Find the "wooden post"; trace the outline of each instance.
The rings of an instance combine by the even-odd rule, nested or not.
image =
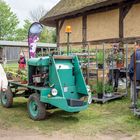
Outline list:
[[[83,15],[82,20],[82,38],[83,46],[83,50],[85,53],[87,39],[87,15]]]
[[[122,43],[119,45],[123,46],[124,31],[124,20],[126,16],[132,7],[133,3],[134,5],[135,0],[133,1],[132,1],[128,3],[129,2],[125,3],[122,3],[119,9],[119,37],[121,41],[120,43]]]
[[[57,50],[61,50],[60,47],[60,32],[65,20],[64,19],[60,21],[60,20],[57,21],[56,25],[56,29],[57,43]],[[61,53],[61,52],[60,51],[60,53]]]
[[[57,44],[58,49],[59,48],[60,38],[60,32],[59,25],[59,21],[57,21],[56,26],[56,32]]]

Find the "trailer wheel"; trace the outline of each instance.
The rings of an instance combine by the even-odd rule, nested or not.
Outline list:
[[[8,88],[6,92],[2,92],[1,95],[1,103],[3,107],[8,108],[12,107],[13,103],[13,94],[10,87],[8,85]]]
[[[40,103],[40,99],[39,94],[35,93],[31,95],[30,96],[27,104],[28,112],[28,113],[31,119],[36,120],[41,120],[45,119],[46,115],[45,104],[41,102]]]

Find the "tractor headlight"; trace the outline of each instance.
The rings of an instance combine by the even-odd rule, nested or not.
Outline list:
[[[54,96],[56,96],[58,93],[57,89],[54,88],[51,90],[51,94]]]
[[[87,85],[88,97],[88,103],[91,104],[92,102],[92,95],[91,90],[89,85]]]

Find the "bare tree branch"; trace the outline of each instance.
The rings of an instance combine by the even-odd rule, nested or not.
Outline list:
[[[40,6],[38,8],[31,11],[30,10],[30,15],[31,19],[35,22],[39,22],[40,18],[44,16],[47,12],[44,7]]]

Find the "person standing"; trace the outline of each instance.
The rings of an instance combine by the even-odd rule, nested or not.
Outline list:
[[[24,56],[21,52],[20,57],[20,58],[18,62],[19,64],[19,69],[25,69],[26,65],[26,61]]]
[[[108,77],[109,79],[108,83],[111,85],[113,85],[113,78],[114,80],[114,91],[117,92],[119,79],[120,73],[120,68],[117,67],[117,59],[119,52],[119,44],[113,44],[113,48],[112,53],[111,51],[107,59],[109,67],[110,68]]]
[[[8,82],[5,71],[4,70],[0,62],[0,92],[5,92],[6,91],[8,86]]]
[[[134,92],[134,88],[135,88],[137,87],[134,87],[134,74],[136,71],[136,86],[140,86],[140,71],[139,73],[140,67],[140,42],[137,42],[136,46],[135,47],[135,51],[131,56],[131,58],[129,66],[129,75],[131,83],[131,97],[132,103],[130,108],[132,108],[132,109],[136,107],[135,105],[135,101],[134,94],[135,94]],[[138,93],[139,91],[137,88],[136,92],[136,97],[138,97]],[[133,67],[135,67],[134,64],[136,60],[136,69]]]

